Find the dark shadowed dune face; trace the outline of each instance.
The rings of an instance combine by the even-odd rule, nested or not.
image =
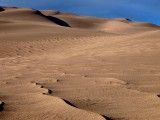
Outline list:
[[[46,16],[47,18],[58,25],[66,27],[70,27],[70,25],[66,22],[62,20],[55,17],[50,16]]]
[[[0,12],[4,11],[4,8],[2,7],[0,7]]]
[[[1,102],[0,100],[0,112],[4,110],[4,102]]]

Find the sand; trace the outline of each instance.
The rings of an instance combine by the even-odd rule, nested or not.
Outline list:
[[[0,93],[0,120],[160,120],[160,60],[160,27],[150,23],[132,21],[124,18],[112,19],[108,19],[75,15],[75,14],[49,10],[43,10],[39,11],[34,9],[9,7],[0,7]]]

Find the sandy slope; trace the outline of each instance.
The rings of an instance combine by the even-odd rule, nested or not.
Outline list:
[[[106,19],[80,16],[69,13],[64,13],[56,11],[39,11],[31,9],[23,8],[0,7],[0,82],[0,120],[107,120],[154,120],[160,120],[160,95],[159,91],[160,85],[160,48],[160,30],[158,26],[148,23],[134,22],[124,18],[114,19]]]

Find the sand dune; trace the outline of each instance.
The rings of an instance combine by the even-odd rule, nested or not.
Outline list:
[[[4,110],[1,115],[1,119],[5,120],[16,119],[26,119],[24,120],[31,119],[35,119],[39,120],[50,119],[63,120],[68,118],[69,116],[69,119],[73,119],[78,120],[82,119],[86,120],[90,119],[101,120],[105,120],[105,118],[97,114],[76,108],[66,104],[62,99],[56,97],[52,97],[47,95],[44,95],[47,94],[50,94],[47,89],[44,89],[40,87],[36,86],[36,84],[31,83],[23,84],[23,83],[16,85],[11,83],[7,83],[7,85],[2,89],[5,91],[13,89],[9,93],[4,95],[9,99],[2,98],[8,103],[8,109],[6,108],[7,111]],[[77,116],[81,116],[82,117],[77,117]],[[45,94],[41,94],[44,93],[45,93]]]
[[[152,29],[150,28],[155,29],[160,27],[153,24],[144,22],[134,22],[126,18],[108,19],[92,17],[74,15],[74,14],[60,12],[58,11],[51,11],[43,10],[41,11],[44,15],[51,16],[52,16],[60,19],[66,22],[71,27],[75,28],[90,29],[94,29],[100,31],[104,31],[116,33],[127,33],[128,30],[132,32],[128,32],[128,33],[132,33],[138,31],[138,32],[143,31],[141,32],[150,30]]]
[[[51,10],[40,10],[40,13],[41,11],[44,15],[48,16],[57,15],[66,15],[66,16],[70,15],[77,16],[75,14],[64,12],[57,11]]]
[[[160,85],[160,40],[160,31],[159,26],[150,23],[142,22],[136,22],[125,18],[109,19],[93,17],[80,16],[70,13],[48,10],[38,10],[26,8],[4,7],[0,7],[0,93],[0,120],[120,120],[160,120],[160,95],[159,91]]]
[[[145,22],[137,22],[135,23],[130,23],[134,26],[143,27],[145,27],[158,28],[160,27],[158,26],[157,25]]]

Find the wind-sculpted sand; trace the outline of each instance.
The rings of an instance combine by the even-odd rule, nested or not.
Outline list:
[[[136,22],[126,19],[121,18],[117,19],[108,19],[92,17],[80,16],[69,13],[65,13],[57,11],[44,10],[40,11],[26,8],[0,7],[0,93],[0,120],[160,120],[160,48],[160,27],[150,23]]]

